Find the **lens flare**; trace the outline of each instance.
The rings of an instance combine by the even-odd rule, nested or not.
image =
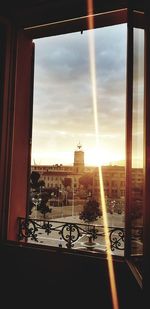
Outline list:
[[[96,75],[96,71],[95,50],[94,34],[92,30],[93,29],[94,29],[93,6],[93,0],[87,0],[87,9],[89,17],[88,18],[89,40],[89,49],[90,67],[92,90],[93,110],[94,114],[95,130],[96,148],[99,149],[99,153],[101,153],[100,150],[99,131],[98,122],[97,101],[97,96]],[[104,225],[105,241],[106,247],[109,277],[111,293],[113,308],[114,309],[119,309],[115,276],[112,257],[111,253],[111,249],[109,237],[108,221],[107,219],[106,202],[105,200],[104,189],[102,171],[100,164],[99,167],[99,179],[100,197],[102,208],[102,212]]]

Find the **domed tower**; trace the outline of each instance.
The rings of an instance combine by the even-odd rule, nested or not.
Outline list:
[[[74,170],[76,173],[80,173],[84,172],[84,153],[81,149],[82,147],[80,143],[77,146],[78,149],[74,152]]]

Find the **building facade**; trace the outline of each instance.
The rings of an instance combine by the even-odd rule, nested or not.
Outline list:
[[[77,145],[78,149],[74,151],[74,160],[73,165],[68,165],[68,166],[60,164],[50,165],[31,165],[31,172],[34,171],[38,172],[40,175],[40,180],[44,181],[46,189],[58,189],[60,196],[62,196],[67,193],[70,198],[80,198],[85,199],[91,197],[95,198],[101,205],[101,186],[99,172],[99,168],[92,166],[84,166],[84,152],[81,148],[81,145]],[[125,166],[113,165],[106,166],[101,167],[103,185],[106,203],[108,211],[113,212],[115,211],[120,212],[124,211],[125,205],[125,176]],[[132,202],[137,205],[141,205],[143,198],[143,168],[132,168]],[[87,184],[82,183],[81,179],[87,177]],[[88,179],[89,175],[92,180],[92,185],[90,182],[88,185]]]

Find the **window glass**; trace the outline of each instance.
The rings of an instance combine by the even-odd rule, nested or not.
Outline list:
[[[131,196],[131,225],[132,229],[131,242],[131,254],[135,256],[143,255],[143,237],[142,239],[143,231],[143,193],[144,188],[143,186],[144,182],[143,165],[143,145],[144,123],[144,30],[134,28],[133,54],[134,58],[133,69],[133,117],[132,140],[132,171],[131,175],[132,179]]]
[[[103,233],[103,216],[101,204],[101,190],[98,166],[101,166],[103,179],[107,216],[109,229],[119,227],[115,235],[124,229],[125,181],[125,113],[126,91],[126,51],[127,31],[126,24],[103,28],[38,39],[34,40],[35,46],[34,96],[33,109],[32,152],[30,186],[30,200],[29,211],[31,219],[38,220],[39,224],[43,224],[43,220],[77,223],[80,231],[80,236],[73,245],[77,248],[88,250],[91,245],[84,245],[92,241],[85,231],[90,224],[96,226],[99,234],[94,241],[93,249],[98,251],[105,249]],[[40,243],[58,246],[66,246],[62,233],[51,233],[46,236],[41,228],[38,235]],[[121,243],[116,248],[112,248],[112,253],[123,256],[124,239],[121,235]],[[96,98],[94,102],[93,97],[92,71],[91,62],[95,69]],[[91,44],[90,37],[92,31],[94,45],[93,47],[94,55],[91,54]],[[98,137],[100,147],[97,148],[96,141]],[[98,131],[95,130],[97,120]],[[58,227],[58,222],[53,225]],[[93,57],[95,62],[89,58]]]

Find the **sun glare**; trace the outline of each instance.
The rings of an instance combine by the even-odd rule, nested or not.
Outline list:
[[[84,149],[83,148],[85,161],[85,166],[93,166],[99,167],[97,166],[114,165],[120,165],[124,164],[124,157],[122,156],[118,153],[112,152],[110,148],[110,150],[106,150],[103,148],[98,148],[94,147],[96,148]],[[41,151],[32,151],[32,164],[36,164],[41,165],[41,164],[46,165],[60,164],[65,165],[73,165],[74,161],[74,153],[72,149],[67,151],[43,151],[41,148]]]
[[[96,147],[92,149],[86,149],[85,152],[85,165],[91,166],[108,165],[117,164],[115,165],[122,163],[120,162],[124,162],[124,157],[119,154],[121,153],[116,153],[111,151],[111,149],[107,150],[109,149],[105,150],[102,146],[101,148],[96,148]]]
[[[110,243],[109,236],[107,215],[106,208],[106,204],[104,192],[103,179],[102,174],[101,165],[99,165],[99,182],[101,198],[102,211],[104,223],[105,238],[105,242],[107,250],[107,255],[108,267],[110,284],[112,300],[113,308],[115,309],[119,309],[119,308],[116,285],[115,279],[115,275],[114,271],[113,264],[110,247]],[[91,80],[92,86],[93,108],[94,115],[95,129],[95,135],[96,149],[100,149],[99,142],[99,133],[97,105],[97,97],[96,76],[96,70],[95,51],[95,47],[94,36],[92,31],[90,31],[89,34],[89,60],[90,64]],[[94,19],[92,15],[93,11],[93,0],[88,0],[87,3],[88,10],[88,14],[90,15],[88,22],[89,29],[93,29],[94,27]]]

